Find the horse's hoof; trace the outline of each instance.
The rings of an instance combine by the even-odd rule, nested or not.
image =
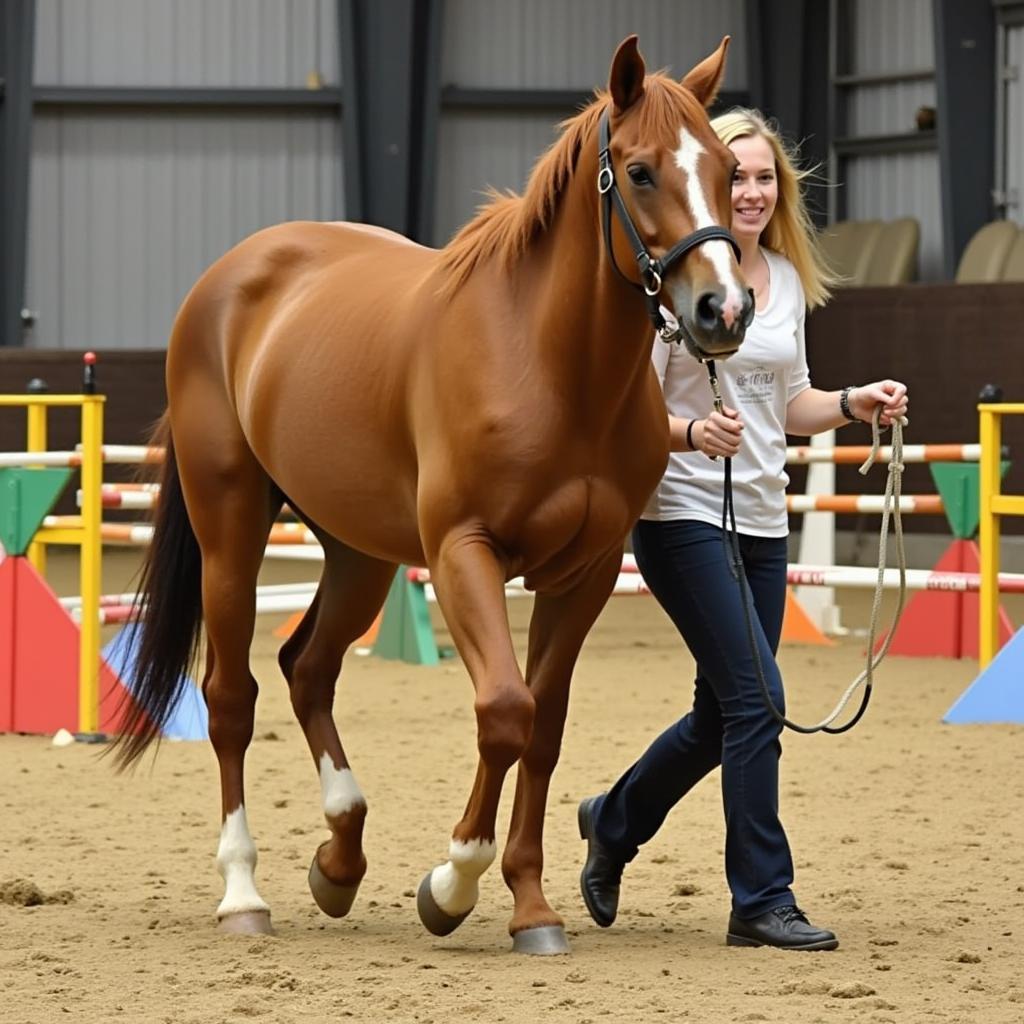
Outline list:
[[[308,877],[309,888],[317,905],[324,913],[333,918],[340,918],[347,915],[352,906],[359,888],[359,883],[346,885],[333,882],[327,878],[319,867],[316,855],[314,855]]]
[[[437,936],[446,936],[455,930],[472,911],[468,910],[461,914],[454,916],[450,915],[438,906],[431,892],[431,872],[428,872],[420,884],[417,894],[417,910],[422,923],[429,932]]]
[[[522,929],[513,935],[513,952],[534,955],[563,955],[571,952],[564,929],[561,925],[553,925]]]
[[[271,916],[269,911],[258,910],[227,914],[219,919],[218,931],[229,934],[254,935],[273,935],[274,931],[271,922]]]

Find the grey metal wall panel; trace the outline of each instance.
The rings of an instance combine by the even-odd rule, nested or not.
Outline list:
[[[114,86],[305,87],[310,75],[319,75],[323,84],[336,84],[340,80],[336,41],[336,0],[38,0],[34,81],[41,85]]]
[[[932,0],[853,0],[855,41],[852,50],[855,71],[859,74],[880,74],[888,72],[934,68],[934,44]]]
[[[555,88],[587,90],[606,84],[610,62],[619,41],[636,31],[649,70],[666,67],[680,76],[716,47],[725,33],[733,35],[724,88],[738,90],[746,89],[745,17],[743,1],[647,0],[642,3],[622,4],[609,0],[445,0],[442,83],[468,88]],[[434,240],[441,245],[474,214],[487,187],[521,190],[536,159],[557,138],[555,114],[445,112],[440,122]]]
[[[202,270],[243,237],[266,225],[293,219],[339,220],[343,215],[339,122],[327,116],[175,115],[109,117],[76,114],[39,116],[34,129],[31,180],[28,306],[40,314],[28,344],[48,348],[112,347],[119,348],[163,347],[179,304]]]
[[[848,105],[849,134],[853,136],[865,136],[908,133],[916,130],[915,115],[920,107],[926,106],[934,108],[936,104],[936,86],[934,80],[871,86],[860,86],[850,94]]]
[[[469,87],[589,88],[606,83],[610,61],[617,45],[628,34],[636,33],[649,68],[669,67],[678,76],[686,72],[694,63],[716,47],[725,33],[732,36],[725,85],[729,90],[746,88],[745,0],[645,0],[627,3],[611,0],[446,0],[443,45],[443,83]]]
[[[438,149],[438,190],[435,211],[435,237],[442,246],[457,229],[470,219],[485,200],[484,190],[489,186],[504,190],[510,188],[520,191],[536,158],[558,137],[552,118],[546,115],[504,114],[499,117],[483,114],[453,113],[442,117]]]
[[[904,217],[915,217],[920,225],[919,276],[922,281],[943,280],[940,186],[938,154],[926,152],[888,156],[863,156],[848,160],[845,187],[847,194],[847,216],[853,220],[874,219],[889,220]]]
[[[943,276],[940,185],[938,152],[922,152],[850,157],[845,161],[845,180],[837,185],[845,191],[847,219],[891,219],[914,216],[920,224],[919,275],[921,280],[941,280]],[[843,70],[859,77],[935,70],[932,0],[850,0],[854,37],[849,48],[852,66]],[[843,134],[852,137],[905,135],[916,131],[916,113],[921,106],[936,106],[936,81],[930,80],[857,85],[847,92],[847,122]]]
[[[1007,29],[1007,50],[1008,64],[1017,69],[1015,79],[1007,83],[1006,100],[1006,141],[1005,156],[1006,190],[1012,202],[1007,211],[1007,217],[1024,225],[1024,25]]]
[[[853,66],[850,70],[855,75],[877,75],[934,69],[935,64],[932,0],[854,0],[853,8],[855,37],[851,51]],[[914,116],[920,106],[935,106],[936,93],[934,80],[876,85],[861,85],[851,91],[848,103],[848,133],[856,136],[906,133],[916,130]]]

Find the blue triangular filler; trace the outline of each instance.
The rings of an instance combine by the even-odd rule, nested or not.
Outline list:
[[[162,738],[174,740],[204,740],[209,738],[208,711],[200,689],[192,680],[188,679],[177,704],[173,709],[161,733]],[[141,642],[141,629],[135,630],[130,626],[121,630],[103,649],[102,656],[128,692],[132,692],[137,642],[134,646],[131,641],[133,635]]]
[[[944,716],[943,721],[952,724],[991,723],[1024,724],[1024,627],[1007,642],[988,666],[963,693]]]

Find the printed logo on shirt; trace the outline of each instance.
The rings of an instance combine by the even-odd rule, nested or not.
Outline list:
[[[742,404],[748,405],[757,404],[767,404],[771,402],[775,379],[776,371],[763,366],[757,366],[750,371],[737,374],[735,381],[738,401]]]

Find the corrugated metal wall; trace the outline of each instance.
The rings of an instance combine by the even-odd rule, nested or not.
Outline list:
[[[649,70],[666,67],[680,77],[718,45],[723,35],[732,34],[724,89],[746,89],[745,0],[646,0],[642,3],[623,3],[611,0],[446,0],[441,82],[465,88],[556,88],[586,91],[606,84],[612,56],[622,39],[635,31]],[[442,113],[439,142],[438,188],[435,209],[435,242],[442,245],[475,211],[487,186],[521,190],[536,159],[555,138],[557,115],[543,113],[447,112]]]
[[[340,124],[328,107],[323,113],[85,108],[37,112],[32,129],[27,306],[39,314],[28,344],[48,348],[114,347],[127,348],[164,347],[177,306],[204,268],[241,238],[268,224],[299,218],[329,219],[342,217]],[[309,73],[319,73],[325,85],[339,80],[333,0],[96,0],[39,0],[34,79],[37,85],[105,86],[305,87]]]
[[[840,187],[845,188],[848,219],[874,219],[917,218],[921,228],[919,275],[922,280],[942,280],[942,217],[938,150],[930,152],[895,153],[890,155],[860,155],[847,157],[845,177]],[[851,49],[853,62],[852,75],[867,75],[935,69],[932,0],[851,0],[855,35]],[[915,114],[920,106],[936,106],[935,80],[858,86],[849,98],[847,134],[854,137],[896,135],[915,131]]]
[[[330,219],[340,214],[337,129],[334,120],[310,116],[266,117],[234,112],[227,114],[164,114],[138,115],[67,114],[37,118],[34,126],[29,227],[28,306],[39,313],[29,343],[46,348],[143,348],[164,346],[177,308],[203,269],[243,237],[266,225],[290,219]]]
[[[937,153],[912,153],[895,156],[863,156],[849,162],[845,184],[848,196],[848,215],[850,219],[873,219],[890,220],[903,217],[915,217],[920,224],[919,279],[925,281],[943,280],[941,214],[941,198],[939,178],[938,157]]]
[[[1016,78],[1007,83],[1006,100],[1005,185],[1006,191],[1013,201],[1007,210],[1007,216],[1024,226],[1024,25],[1008,28],[1006,37],[1007,45],[1007,64],[1016,69]]]
[[[732,36],[725,88],[738,89],[746,87],[745,16],[745,0],[647,0],[627,3],[611,0],[446,0],[443,45],[443,82],[468,87],[573,88],[588,89],[606,83],[611,59],[618,44],[629,34],[638,34],[641,51],[650,70],[666,66],[679,75],[717,46],[725,33]]]
[[[37,0],[35,75],[37,83],[69,85],[206,86],[243,86],[304,87],[309,73],[318,70],[327,84],[339,82],[335,4],[332,0],[86,0]]]

